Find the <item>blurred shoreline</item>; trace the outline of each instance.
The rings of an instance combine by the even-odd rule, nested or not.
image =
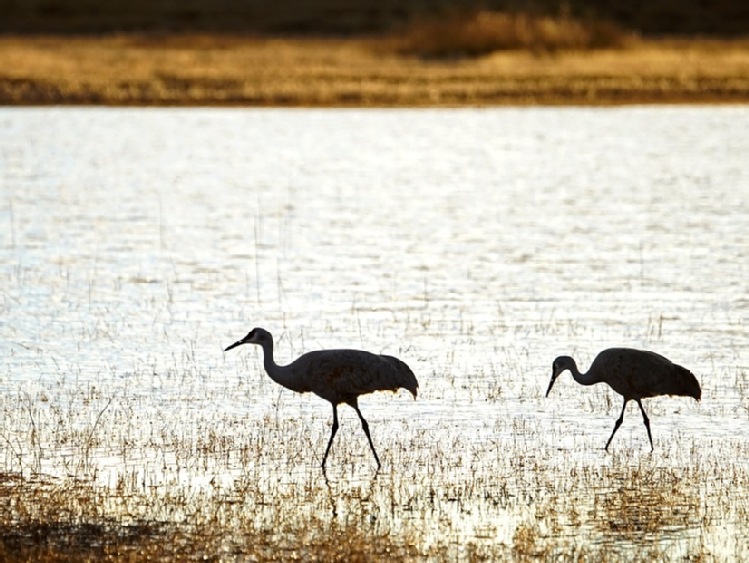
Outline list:
[[[0,104],[8,106],[66,105],[123,106],[334,107],[461,107],[546,105],[704,104],[749,102],[749,40],[684,39],[680,40],[645,39],[624,48],[576,49],[540,52],[525,49],[492,51],[480,56],[452,56],[432,57],[403,52],[392,38],[271,38],[202,33],[135,33],[92,36],[32,35],[0,35]]]

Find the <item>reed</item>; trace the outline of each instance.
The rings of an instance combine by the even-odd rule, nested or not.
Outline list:
[[[413,39],[411,48],[405,39],[331,40],[260,40],[236,36],[148,36],[136,35],[75,38],[53,37],[0,37],[0,103],[14,105],[75,104],[141,106],[313,106],[317,107],[446,106],[557,104],[698,103],[745,102],[749,97],[749,52],[745,42],[667,41],[639,42],[625,48],[560,50],[543,55],[525,50],[499,50],[482,57],[450,59],[447,53],[486,52],[494,47],[482,39],[479,47],[463,47],[451,39],[419,32],[435,44],[434,49]]]
[[[521,50],[537,53],[546,53],[564,50],[583,50],[621,48],[633,44],[635,36],[612,23],[593,20],[586,22],[564,15],[555,17],[525,13],[512,13],[485,11],[478,11],[470,13],[457,13],[437,19],[416,21],[406,28],[401,37],[398,47],[400,52],[423,57],[473,57],[485,55],[496,51]]]
[[[502,390],[491,384],[514,363],[525,374],[537,371],[528,358],[501,346],[496,348],[497,362],[484,372],[463,363],[468,356],[454,355],[451,370],[467,368],[474,374],[468,387],[451,378],[452,371],[434,371],[419,400],[428,404],[436,399],[454,405],[454,418],[411,416],[421,401],[392,411],[372,428],[374,441],[382,447],[383,470],[376,475],[354,414],[342,410],[341,433],[349,435],[334,445],[327,478],[320,473],[318,455],[327,438],[329,412],[298,395],[277,396],[273,386],[246,380],[261,374],[242,375],[238,385],[230,374],[221,385],[208,385],[188,353],[168,370],[144,363],[128,375],[131,391],[103,393],[86,385],[42,388],[2,403],[3,443],[14,446],[0,475],[0,496],[11,500],[0,508],[0,558],[18,560],[224,560],[236,558],[259,560],[365,561],[377,556],[398,560],[523,560],[535,559],[615,560],[647,554],[655,558],[730,559],[749,557],[749,549],[739,532],[749,515],[749,470],[743,460],[749,452],[743,438],[712,440],[681,432],[675,440],[660,439],[655,454],[643,450],[647,440],[634,423],[610,455],[603,454],[593,428],[581,428],[578,415],[562,421],[521,415],[539,409],[544,400],[532,380],[520,388],[514,377],[504,377]],[[570,387],[569,402],[587,414],[605,410],[606,394],[599,388],[580,398]],[[152,398],[131,392],[151,381],[155,372],[171,392]],[[240,408],[247,393],[258,399],[253,407]],[[601,416],[600,435],[609,431],[607,416]],[[519,412],[511,406],[518,396],[526,397]],[[479,338],[466,344],[471,349],[486,346]],[[367,399],[376,406],[378,395]]]

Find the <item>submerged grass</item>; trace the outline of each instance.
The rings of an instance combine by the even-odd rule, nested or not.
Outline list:
[[[4,442],[13,445],[0,478],[0,496],[9,500],[0,509],[0,557],[18,560],[230,560],[236,558],[256,560],[365,561],[379,556],[397,560],[480,560],[549,558],[587,561],[647,558],[727,559],[749,557],[749,545],[739,530],[749,516],[749,469],[744,462],[748,445],[740,439],[715,442],[682,432],[675,441],[663,439],[668,426],[653,415],[657,451],[649,453],[643,427],[628,418],[611,455],[601,452],[602,438],[610,427],[584,428],[574,421],[574,433],[566,422],[522,417],[523,410],[534,412],[541,397],[527,391],[523,409],[506,405],[519,390],[480,385],[484,376],[477,374],[477,390],[468,391],[444,373],[434,375],[446,384],[420,396],[428,405],[438,396],[454,405],[453,418],[411,415],[419,405],[398,397],[386,399],[399,404],[387,415],[368,416],[383,462],[383,471],[375,473],[369,449],[353,414],[344,410],[326,476],[317,465],[329,432],[329,412],[311,407],[315,400],[288,394],[273,405],[274,387],[258,385],[254,391],[268,407],[240,412],[234,386],[174,391],[169,402],[116,392],[108,398],[83,387],[76,392],[69,387],[61,399],[51,387],[28,397],[27,407],[7,400],[2,409]],[[577,402],[606,413],[601,394]],[[135,373],[132,386],[149,379],[146,373]]]
[[[238,481],[233,488],[207,488],[197,491],[186,485],[159,491],[113,491],[82,482],[53,483],[5,477],[1,493],[12,502],[2,513],[0,555],[51,561],[66,557],[124,559],[228,559],[238,556],[255,560],[364,560],[383,555],[397,560],[426,558],[439,560],[543,557],[582,560],[617,560],[645,552],[664,558],[746,557],[748,547],[739,536],[742,519],[747,517],[746,474],[728,497],[705,488],[705,474],[685,469],[655,469],[626,463],[619,467],[596,468],[567,463],[557,468],[527,457],[511,465],[520,477],[512,478],[504,464],[486,470],[500,470],[490,481],[483,470],[476,475],[444,473],[427,481],[423,479],[405,483],[391,473],[349,482],[351,475],[332,482],[310,472],[290,480],[261,477],[259,485],[250,482],[259,477],[256,472]],[[716,525],[724,528],[726,539],[714,538]]]

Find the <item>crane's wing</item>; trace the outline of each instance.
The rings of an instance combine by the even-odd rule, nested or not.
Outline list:
[[[701,396],[701,388],[695,376],[687,369],[675,363],[661,355],[651,351],[641,351],[637,365],[640,373],[639,377],[633,377],[633,384],[642,395],[642,397],[662,395],[670,395],[689,396],[699,400]]]
[[[625,397],[638,398],[644,398],[662,395],[674,395],[689,396],[699,400],[701,396],[701,391],[699,383],[693,374],[685,368],[672,362],[660,354],[650,351],[627,349],[614,349],[606,357],[605,372],[611,376],[610,386]]]
[[[360,395],[379,390],[388,390],[395,391],[400,388],[406,388],[416,397],[418,384],[413,373],[405,363],[391,356],[378,355],[364,351],[340,349],[342,350],[325,350],[310,352],[300,357],[293,365],[295,375],[305,378],[308,388],[319,396],[334,402],[341,402],[353,399]]]

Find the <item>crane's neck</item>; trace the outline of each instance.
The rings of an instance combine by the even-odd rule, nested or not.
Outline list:
[[[264,358],[263,362],[264,368],[271,379],[277,383],[293,391],[302,392],[297,382],[294,381],[293,370],[292,365],[280,366],[275,363],[273,356],[273,342],[266,341],[261,344],[263,351]]]
[[[569,368],[576,382],[583,385],[592,385],[601,381],[597,378],[589,371],[585,373],[581,373],[578,368],[576,364],[573,359],[572,365]]]

